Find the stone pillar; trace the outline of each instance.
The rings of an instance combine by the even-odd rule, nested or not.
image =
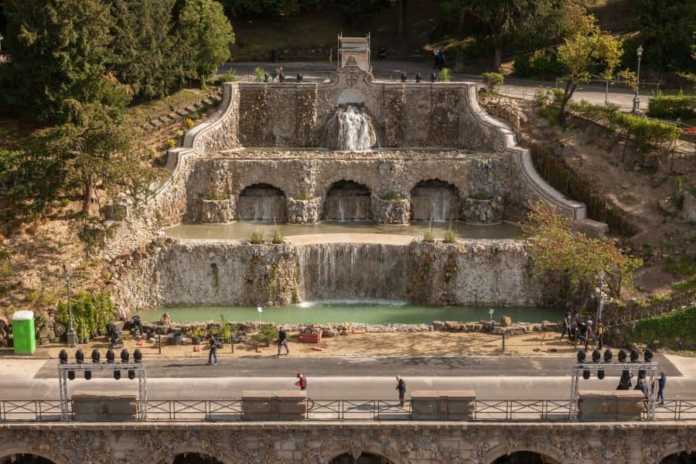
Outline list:
[[[210,199],[212,200],[203,199],[200,201],[198,219],[200,223],[226,223],[232,221],[235,215],[235,209],[233,205],[234,201],[230,198],[220,200]]]
[[[381,224],[404,225],[410,224],[411,208],[409,199],[405,198],[384,199],[373,195],[372,200],[372,210],[374,221]]]
[[[473,420],[475,407],[475,400],[476,398],[474,390],[458,390],[454,391],[415,391],[411,394],[412,416],[413,420],[445,420],[468,421]]]
[[[305,420],[307,409],[306,393],[303,391],[242,391],[242,409],[243,419],[247,421],[284,421]]]
[[[462,217],[466,223],[475,224],[496,224],[502,222],[503,218],[503,199],[499,196],[491,198],[482,198],[466,197],[462,203]]]
[[[288,222],[292,224],[313,224],[318,222],[320,218],[321,202],[321,197],[315,197],[308,199],[287,198]]]

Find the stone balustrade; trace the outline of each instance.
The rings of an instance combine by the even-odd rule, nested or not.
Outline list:
[[[579,393],[578,402],[578,419],[582,421],[637,421],[641,419],[641,414],[643,410],[645,398],[642,391],[630,390],[628,391],[615,391],[611,392],[599,391],[587,391]]]
[[[307,411],[307,404],[306,393],[303,391],[280,391],[244,391],[242,394],[242,409],[243,419],[247,421],[288,421],[305,420]]]

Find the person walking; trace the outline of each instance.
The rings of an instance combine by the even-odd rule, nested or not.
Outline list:
[[[405,381],[398,376],[396,378],[397,384],[396,389],[398,392],[398,394],[400,405],[402,408],[404,405],[406,390],[406,386]]]
[[[560,339],[562,340],[564,336],[566,336],[567,334],[569,341],[571,337],[571,317],[569,312],[567,312],[563,320],[562,334],[561,335]]]
[[[660,372],[660,375],[658,379],[658,388],[657,401],[658,399],[660,405],[664,405],[664,391],[666,384],[666,376],[664,372]]]
[[[285,348],[285,354],[289,356],[288,337],[287,333],[284,327],[281,327],[278,332],[278,348],[277,357],[280,357],[282,349]]]
[[[218,342],[215,336],[211,334],[209,341],[209,350],[208,365],[218,365],[217,352],[218,346]]]
[[[594,344],[593,322],[591,319],[588,319],[585,326],[585,351],[589,350],[588,349],[588,345],[590,341],[591,338]]]
[[[296,376],[298,380],[294,385],[300,388],[303,391],[307,389],[307,381],[306,376],[298,372]]]
[[[646,399],[648,399],[650,395],[649,393],[649,389],[647,383],[644,378],[639,378],[636,385],[635,389],[641,391]]]
[[[599,351],[603,349],[603,340],[605,329],[603,322],[599,321],[597,324],[596,333],[597,342]]]

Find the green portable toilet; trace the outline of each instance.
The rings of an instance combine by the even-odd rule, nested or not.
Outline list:
[[[14,351],[18,354],[33,354],[36,349],[36,343],[34,319],[33,311],[24,310],[26,311],[19,311],[14,313],[12,320],[12,329],[14,344]]]

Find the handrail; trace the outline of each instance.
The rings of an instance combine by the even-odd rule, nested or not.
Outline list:
[[[146,410],[141,420],[134,417],[132,421],[157,422],[237,422],[245,420],[241,399],[163,400],[149,399],[142,402]],[[399,401],[387,400],[318,400],[306,399],[304,421],[404,421],[415,420],[411,401],[406,401],[402,407]],[[473,400],[473,415],[465,422],[572,422],[571,402],[567,400]],[[61,422],[61,409],[59,400],[0,400],[0,423],[33,422]],[[655,421],[696,421],[696,399],[679,399],[666,401],[655,406]],[[74,411],[70,400],[67,406],[69,420],[73,420]],[[461,421],[461,419],[452,419],[446,414],[435,420],[442,421]],[[641,421],[648,421],[647,405],[641,417]]]

